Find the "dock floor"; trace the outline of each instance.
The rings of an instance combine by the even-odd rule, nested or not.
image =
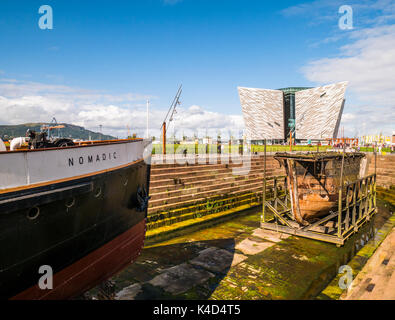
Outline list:
[[[394,228],[386,238],[361,271],[353,281],[352,285],[345,296],[340,298],[347,300],[395,300],[395,232]]]
[[[256,209],[248,215],[242,215],[220,224],[144,248],[141,255],[135,263],[126,268],[111,279],[114,289],[112,299],[126,300],[133,299],[210,299],[217,300],[238,299],[247,300],[270,299],[313,299],[319,295],[338,273],[339,266],[347,263],[354,256],[356,239],[347,241],[345,246],[338,248],[332,244],[294,236],[287,236],[280,233],[259,229],[261,211]],[[393,214],[387,209],[379,212],[373,226],[377,228]],[[107,298],[100,295],[100,290],[96,287],[85,294],[86,298],[97,299]]]

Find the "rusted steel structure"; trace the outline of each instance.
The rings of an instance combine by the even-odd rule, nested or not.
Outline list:
[[[281,153],[277,153],[275,157],[285,169],[288,177],[288,188],[290,192],[291,205],[294,218],[300,225],[306,225],[317,218],[328,214],[330,210],[336,207],[338,199],[338,191],[341,184],[342,154],[335,152],[329,153],[301,153],[297,154]],[[358,179],[360,167],[360,161],[365,155],[361,153],[345,153],[344,164],[343,182],[347,183]]]
[[[376,210],[376,174],[359,179],[360,161],[365,155],[361,153],[333,153],[278,153],[274,156],[286,170],[285,184],[287,189],[285,194],[270,201],[264,201],[262,222],[260,226],[264,228],[330,242],[342,245],[347,238],[358,230],[360,226],[370,219]],[[274,190],[275,194],[279,194],[279,190]],[[273,183],[276,189],[278,183]]]

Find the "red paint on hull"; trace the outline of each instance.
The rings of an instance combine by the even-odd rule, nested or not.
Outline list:
[[[121,270],[136,259],[140,253],[144,243],[146,226],[144,220],[139,223],[113,240],[57,273],[53,277],[53,290],[42,290],[36,285],[22,292],[11,298],[11,300],[40,300],[44,299],[51,300],[65,300],[79,295],[105,280]],[[37,281],[40,276],[38,273]]]

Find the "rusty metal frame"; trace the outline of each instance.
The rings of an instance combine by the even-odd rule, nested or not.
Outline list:
[[[290,203],[291,205],[289,190],[285,189],[286,192],[279,196],[278,187],[278,181],[288,178],[284,177],[273,177],[274,181],[273,185],[274,197],[270,199],[265,199],[263,205],[263,212],[261,224],[262,228],[299,236],[323,241],[333,243],[339,246],[344,245],[345,241],[352,235],[356,233],[366,223],[371,220],[376,212],[376,174],[372,174],[344,185],[343,188],[339,188],[339,193],[338,210],[306,226],[301,226],[295,221],[291,212]],[[284,180],[284,186],[286,186],[286,180]]]

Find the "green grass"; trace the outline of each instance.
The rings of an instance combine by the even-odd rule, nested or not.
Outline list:
[[[197,153],[201,154],[208,153],[212,154],[217,153],[217,145],[209,145],[207,150],[207,145],[199,144],[198,146],[194,145],[170,144],[166,144],[166,154],[172,154],[176,153],[178,154],[182,154],[184,149],[186,149],[188,155]],[[266,148],[267,152],[285,152],[290,150],[289,145],[267,145]],[[317,146],[315,145],[307,146],[309,145],[297,145],[292,147],[292,151],[306,151],[317,152]],[[251,145],[251,152],[264,152],[264,145]],[[154,145],[153,154],[162,154],[162,145]],[[373,147],[360,147],[360,152],[374,152]],[[239,145],[231,145],[230,149],[232,153],[239,153]],[[229,146],[225,144],[223,149],[221,149],[222,154],[229,154]],[[319,151],[326,151],[332,148],[331,146],[319,146]],[[391,153],[391,148],[382,148],[382,152]]]
[[[374,148],[372,147],[360,147],[360,151],[363,152],[373,152],[374,150]],[[391,152],[391,148],[382,148],[382,152],[392,153]]]
[[[283,152],[290,151],[290,146],[288,145],[267,145],[266,147],[266,151],[269,152]],[[313,152],[317,151],[317,146],[309,146],[295,145],[297,146],[292,146],[292,151],[311,151]],[[264,146],[262,145],[252,145],[252,152],[264,152]],[[318,149],[320,151],[325,151],[332,148],[331,146],[319,146]]]
[[[166,154],[172,154],[176,153],[178,154],[182,154],[184,149],[187,149],[187,154],[191,154],[200,153],[198,154],[211,153],[209,154],[217,153],[217,145],[209,145],[207,150],[206,147],[208,146],[201,144],[197,145],[166,144]],[[268,153],[269,152],[284,152],[290,149],[288,145],[267,145],[266,149]],[[317,146],[302,146],[298,145],[292,147],[292,151],[317,151]],[[251,145],[251,152],[264,152],[264,146],[262,145]],[[162,145],[154,145],[153,154],[162,154]],[[239,145],[231,145],[230,149],[232,153],[239,153]],[[224,148],[221,150],[222,154],[229,154],[229,146],[224,144]],[[320,146],[318,151],[325,151],[331,148],[330,146]]]

